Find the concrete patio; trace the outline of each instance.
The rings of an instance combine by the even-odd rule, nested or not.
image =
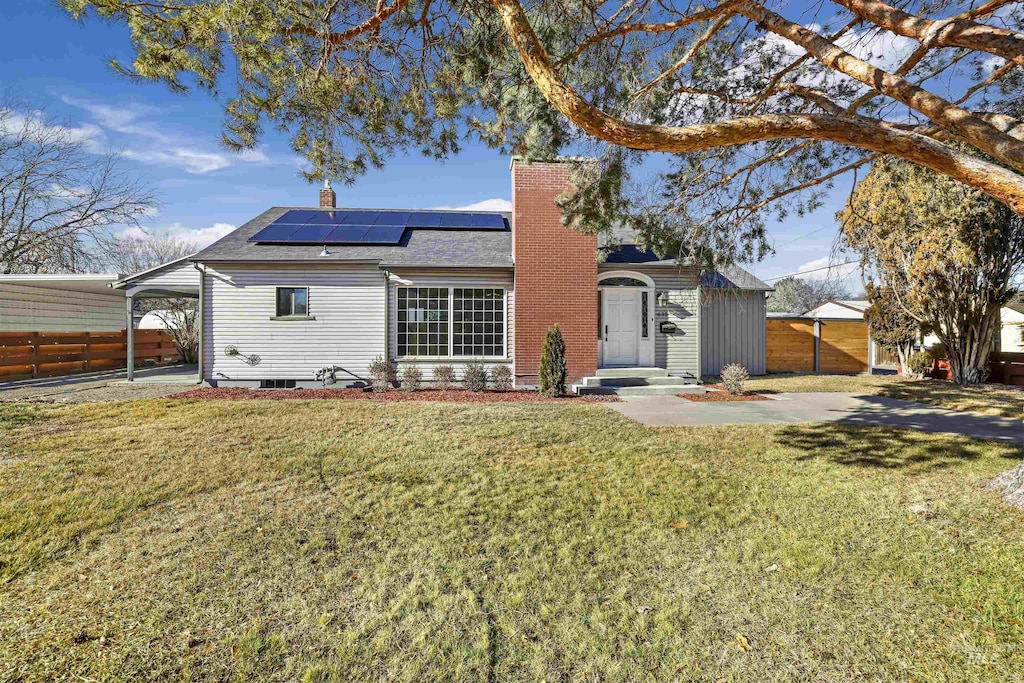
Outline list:
[[[126,369],[0,383],[0,402],[14,401],[74,402],[110,400],[127,400],[158,397],[180,392],[193,388],[199,383],[198,368],[193,364],[176,365],[135,369],[133,382],[128,382]]]

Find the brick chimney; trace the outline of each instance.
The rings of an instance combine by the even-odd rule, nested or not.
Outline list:
[[[517,385],[536,385],[541,352],[547,330],[556,323],[560,325],[565,342],[569,380],[574,381],[595,373],[597,368],[598,320],[596,237],[585,235],[561,225],[561,211],[554,202],[557,197],[571,188],[569,181],[569,165],[561,162],[527,162],[513,158],[512,166],[513,238],[513,255],[515,263],[515,299],[514,370]]]
[[[319,204],[320,208],[336,208],[336,193],[331,187],[330,180],[325,177],[324,185],[319,194]]]

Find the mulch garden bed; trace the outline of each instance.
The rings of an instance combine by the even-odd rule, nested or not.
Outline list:
[[[412,392],[399,391],[377,392],[367,391],[359,388],[319,389],[289,389],[266,390],[232,387],[200,388],[172,395],[167,398],[184,399],[250,400],[357,400],[361,399],[383,401],[423,401],[473,403],[561,402],[606,402],[619,401],[618,397],[611,395],[566,396],[557,398],[541,397],[537,392],[521,390],[502,392],[495,391],[473,392],[462,390],[425,389]]]
[[[701,394],[679,394],[679,397],[698,402],[721,402],[744,401],[762,401],[771,400],[770,398],[756,393],[747,392],[737,395],[730,394],[720,385],[708,385],[709,388],[718,389],[718,391],[711,391]]]

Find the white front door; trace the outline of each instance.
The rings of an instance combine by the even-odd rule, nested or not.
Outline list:
[[[623,366],[638,365],[639,329],[639,291],[634,289],[606,288],[602,292],[603,306],[604,338],[603,349],[603,365],[609,366],[614,365]]]

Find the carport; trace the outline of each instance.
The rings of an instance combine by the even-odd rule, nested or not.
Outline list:
[[[197,317],[199,341],[197,355],[197,364],[192,372],[197,382],[201,382],[203,377],[202,361],[203,355],[203,274],[191,260],[191,256],[187,256],[125,278],[113,283],[111,287],[124,290],[126,298],[126,315],[128,334],[127,346],[128,350],[126,379],[130,382],[136,381],[137,377],[141,381],[173,381],[175,376],[180,381],[181,369],[176,372],[152,373],[147,377],[135,370],[133,312],[135,299],[162,299],[185,298],[198,300],[199,313]],[[162,375],[175,375],[167,379]]]

